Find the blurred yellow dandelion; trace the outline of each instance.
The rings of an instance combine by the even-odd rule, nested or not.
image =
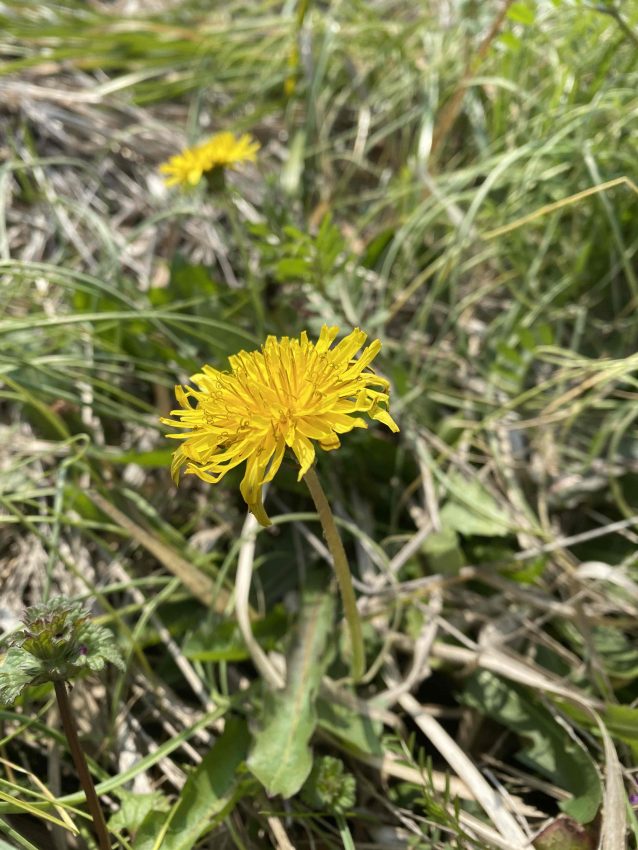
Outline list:
[[[234,167],[243,161],[254,161],[260,145],[249,133],[238,137],[231,132],[221,132],[207,140],[172,157],[160,166],[160,172],[165,175],[165,181],[168,186],[176,185],[195,186],[200,180],[203,174],[219,167]]]
[[[260,351],[240,353],[229,358],[230,371],[221,372],[208,365],[190,378],[199,389],[177,386],[174,392],[181,407],[161,422],[185,431],[167,436],[185,441],[174,453],[171,472],[176,482],[181,468],[211,483],[218,483],[230,469],[247,462],[240,490],[249,508],[262,525],[271,524],[262,504],[262,486],[275,477],[288,446],[300,464],[299,481],[310,468],[315,458],[314,439],[324,451],[340,447],[339,435],[368,425],[357,413],[362,413],[396,431],[398,427],[388,412],[389,382],[368,368],[381,348],[381,342],[374,339],[355,360],[355,356],[367,339],[366,334],[357,328],[331,349],[339,328],[323,326],[317,343],[310,342],[305,331],[297,338],[269,336]]]

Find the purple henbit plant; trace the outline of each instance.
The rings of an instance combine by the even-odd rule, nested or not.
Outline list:
[[[94,830],[100,850],[112,850],[104,817],[78,736],[77,729],[67,691],[67,682],[90,672],[100,672],[109,661],[124,670],[124,664],[116,647],[113,634],[108,630],[93,623],[81,604],[62,597],[56,597],[47,602],[27,608],[23,617],[24,627],[11,635],[5,641],[8,649],[0,665],[0,704],[13,704],[30,685],[53,682],[64,731],[93,822]]]

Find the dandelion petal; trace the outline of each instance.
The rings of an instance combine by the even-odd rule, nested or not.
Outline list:
[[[173,455],[171,473],[176,481],[181,469],[210,483],[219,483],[228,471],[245,462],[247,467],[239,489],[247,505],[263,526],[271,524],[261,500],[263,485],[275,478],[288,447],[298,463],[300,480],[315,461],[315,440],[325,452],[340,447],[339,435],[368,425],[359,413],[383,423],[392,431],[399,431],[388,411],[388,381],[371,371],[370,365],[382,345],[374,339],[356,359],[368,336],[357,328],[331,349],[340,329],[324,326],[315,345],[304,330],[298,338],[269,336],[259,352],[241,352],[229,358],[230,372],[221,372],[208,365],[191,378],[196,387],[176,387],[176,397],[180,407],[161,421],[181,431],[167,436],[184,441]]]

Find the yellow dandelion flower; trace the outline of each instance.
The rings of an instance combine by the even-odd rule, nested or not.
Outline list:
[[[323,326],[317,343],[310,342],[305,331],[297,338],[269,336],[260,351],[240,353],[229,358],[230,371],[220,371],[208,365],[190,378],[199,389],[177,386],[174,392],[181,407],[161,422],[185,431],[167,436],[185,440],[174,454],[171,471],[176,482],[181,468],[211,483],[218,483],[228,471],[246,461],[246,470],[239,489],[249,508],[263,526],[271,524],[262,504],[262,486],[275,477],[288,446],[299,463],[299,481],[309,469],[315,460],[314,440],[325,451],[340,447],[339,435],[367,425],[359,412],[383,423],[393,431],[400,430],[387,411],[389,382],[368,369],[381,347],[381,341],[374,340],[355,358],[368,336],[357,328],[331,349],[339,328]]]
[[[247,134],[237,137],[231,132],[220,132],[201,144],[184,150],[179,154],[172,157],[160,166],[160,172],[165,175],[165,181],[168,186],[179,184],[189,186],[194,186],[199,182],[203,174],[219,167],[234,167],[238,164],[245,161],[254,161],[260,145],[251,135]]]
[[[205,164],[199,150],[196,146],[195,148],[185,150],[181,153],[172,157],[165,163],[160,166],[160,170],[165,176],[165,181],[168,186],[179,184],[189,186],[195,186],[200,180],[205,169]]]
[[[250,134],[245,134],[237,138],[232,132],[223,132],[215,135],[200,145],[201,154],[209,169],[218,166],[232,167],[239,163],[246,161],[255,161],[260,145]]]

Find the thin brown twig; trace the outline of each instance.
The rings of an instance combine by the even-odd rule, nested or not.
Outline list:
[[[94,829],[100,850],[111,850],[111,845],[105,820],[79,739],[76,726],[66,688],[66,682],[56,681],[54,684],[56,696],[63,727],[80,783],[86,797],[87,806],[92,817]]]
[[[514,0],[505,0],[502,8],[494,20],[489,30],[475,54],[471,55],[467,62],[461,79],[453,93],[444,105],[434,126],[431,147],[431,157],[434,158],[446,140],[461,110],[462,103],[468,86],[477,69],[486,56],[493,41],[499,33],[508,11]]]

